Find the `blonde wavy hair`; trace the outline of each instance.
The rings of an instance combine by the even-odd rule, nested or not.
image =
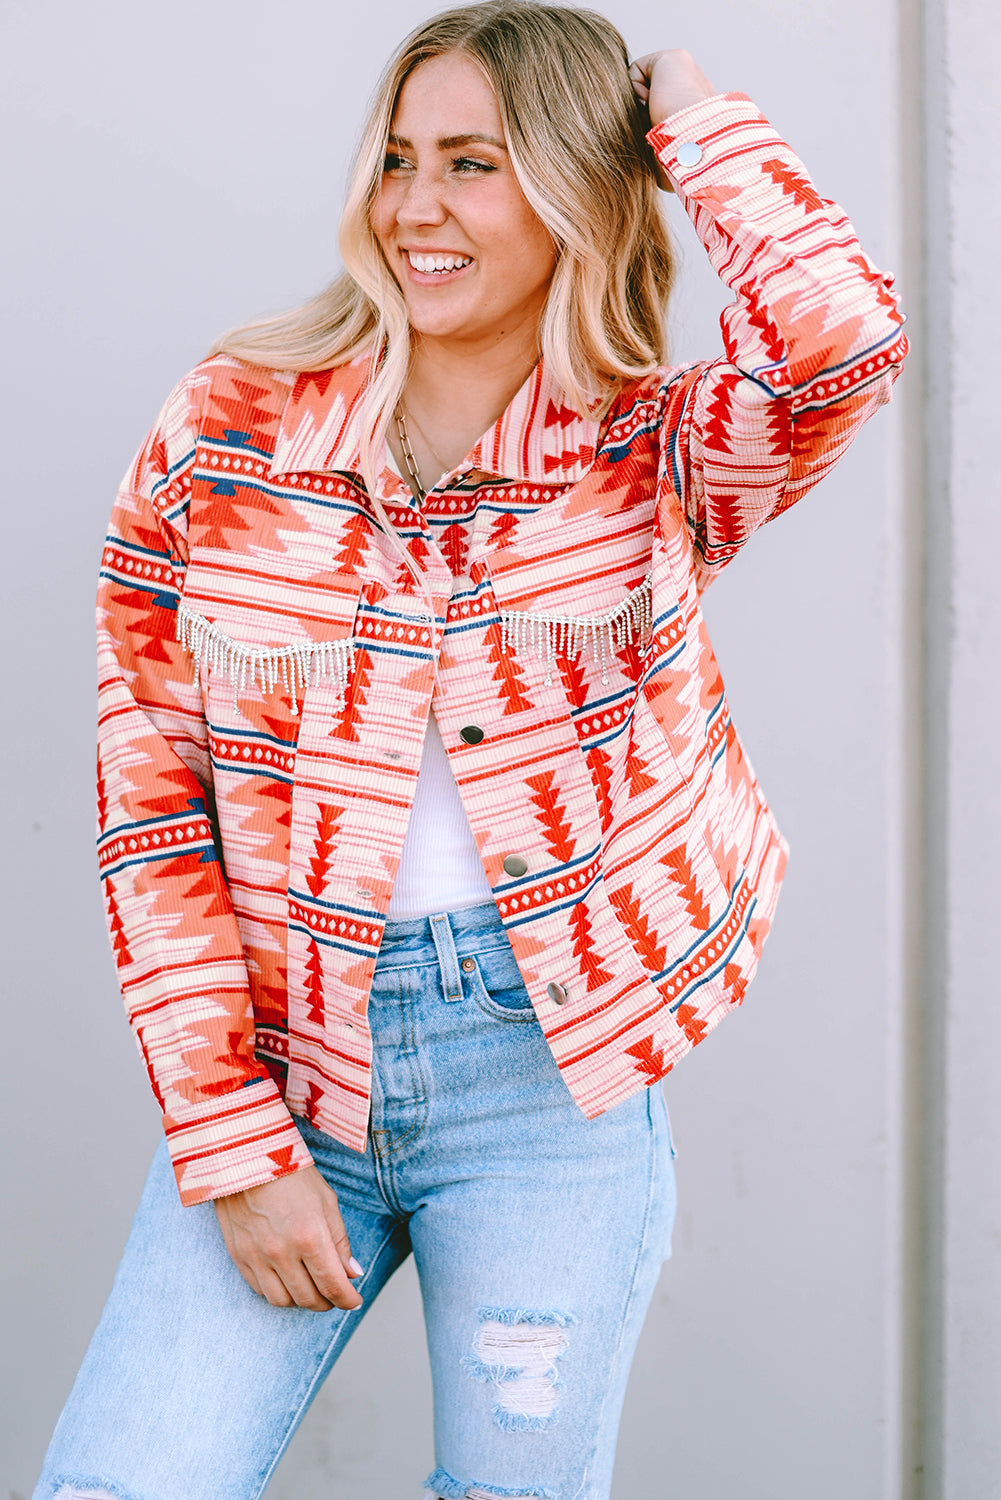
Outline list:
[[[338,239],[345,270],[320,294],[291,312],[255,320],[226,333],[211,350],[271,368],[301,371],[332,367],[368,353],[373,365],[362,418],[362,470],[373,498],[378,456],[408,375],[412,350],[404,297],[373,232],[369,216],[382,178],[389,134],[399,92],[410,73],[424,60],[459,52],[479,64],[496,94],[510,160],[523,194],[555,242],[557,258],[540,329],[541,356],[580,416],[605,409],[623,382],[647,373],[666,359],[665,313],[674,275],[674,256],[659,204],[653,157],[644,137],[649,123],[630,83],[625,42],[610,21],[590,10],[523,0],[488,0],[443,12],[417,27],[393,55],[378,84],[356,154]]]

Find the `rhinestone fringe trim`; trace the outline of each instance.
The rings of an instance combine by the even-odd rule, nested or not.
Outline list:
[[[602,684],[608,683],[608,659],[625,645],[648,638],[652,630],[652,587],[649,575],[616,607],[599,616],[574,617],[501,609],[502,649],[517,655],[527,651],[546,661],[546,686],[551,684],[556,655],[577,658],[590,646],[591,659],[601,664]]]
[[[330,681],[337,687],[337,705],[343,708],[346,688],[353,665],[354,653],[353,639],[311,642],[275,647],[247,645],[237,642],[181,599],[177,613],[176,638],[194,659],[194,681],[199,682],[203,663],[210,670],[226,675],[232,684],[234,708],[238,710],[238,695],[250,685],[272,694],[279,685],[290,694],[292,712],[298,715],[300,699],[305,688],[322,680]]]

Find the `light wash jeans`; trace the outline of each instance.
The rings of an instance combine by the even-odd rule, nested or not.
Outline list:
[[[364,1156],[299,1122],[318,1167],[337,1192],[354,1255],[365,1270],[356,1283],[368,1306],[412,1248],[419,1271],[434,1387],[436,1469],[425,1481],[425,1497],[544,1497],[548,1500],[608,1500],[621,1406],[633,1351],[661,1263],[669,1253],[675,1194],[670,1134],[661,1091],[654,1087],[590,1122],[574,1106],[535,1019],[493,903],[450,914],[387,925],[369,1005],[375,1046],[370,1141]],[[292,1434],[364,1313],[274,1308],[249,1290],[227,1255],[211,1203],[181,1208],[164,1148],[156,1156],[108,1304],[52,1440],[34,1500],[94,1495],[122,1500],[252,1500],[262,1494]]]

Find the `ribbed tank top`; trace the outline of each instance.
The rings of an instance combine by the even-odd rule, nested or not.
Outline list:
[[[413,806],[388,912],[388,920],[408,920],[444,911],[456,910],[492,900],[492,894],[432,710],[429,716]]]

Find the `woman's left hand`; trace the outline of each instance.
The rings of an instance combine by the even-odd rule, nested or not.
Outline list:
[[[650,53],[636,60],[630,66],[629,73],[635,92],[648,109],[651,126],[657,125],[678,111],[713,95],[715,90],[698,66],[689,52],[683,49],[671,49]],[[670,191],[670,184],[664,173],[659,170],[658,177],[662,187]]]

